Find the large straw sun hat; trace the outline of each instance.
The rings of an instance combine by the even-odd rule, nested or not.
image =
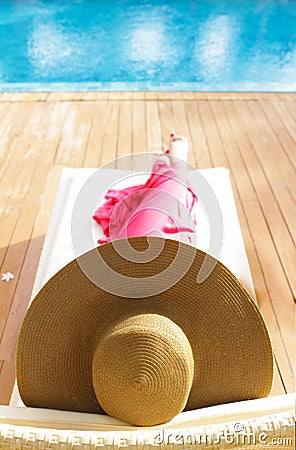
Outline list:
[[[267,396],[271,387],[273,372],[273,360],[269,337],[263,320],[252,298],[243,286],[225,266],[194,247],[176,241],[154,237],[135,237],[105,244],[70,263],[54,276],[41,290],[33,301],[23,322],[17,347],[17,379],[21,397],[27,406],[87,412],[106,413],[129,423],[144,426],[156,425],[168,421],[184,409],[190,410],[207,406]],[[201,283],[197,279],[201,269],[205,275],[210,266],[213,271]]]

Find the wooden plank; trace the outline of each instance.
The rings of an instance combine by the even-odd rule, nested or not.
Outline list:
[[[120,102],[121,98],[121,92],[117,92],[113,91],[115,92],[108,92],[107,97],[108,100],[111,101]]]
[[[100,156],[100,166],[112,167],[109,165],[113,164],[116,158],[117,140],[118,139],[117,135],[112,134],[108,134],[103,136],[102,151],[101,155]]]
[[[188,125],[186,112],[185,109],[185,105],[183,100],[179,100],[181,101],[172,101],[172,105],[175,127],[175,132],[180,135],[184,136],[188,138],[188,143],[190,148],[192,147],[191,136]],[[195,164],[195,158],[193,153],[189,151],[188,158],[188,163],[194,166]]]
[[[158,93],[154,92],[151,91],[151,92],[148,91],[144,93],[144,96],[145,100],[150,101],[150,100],[155,101],[159,100],[158,99]]]
[[[0,103],[0,120],[2,125],[0,131],[0,142],[2,145],[3,141],[3,133],[7,127],[8,126],[12,127],[11,126],[11,117],[13,114],[13,110],[18,107],[14,107],[8,103],[4,102],[6,103]],[[0,145],[0,156],[2,156],[3,152],[3,151]],[[9,118],[7,120],[6,118],[7,114]],[[6,125],[5,123],[6,120]]]
[[[239,197],[243,199],[244,205],[249,203],[255,197],[255,193],[252,187],[251,196],[249,192],[249,180],[246,187],[244,187],[244,177],[242,177],[242,167],[246,174],[245,180],[250,176],[248,174],[240,153],[236,145],[232,135],[230,126],[229,125],[220,102],[213,101],[211,104],[225,151],[232,170],[234,180],[236,184]],[[280,352],[277,356],[283,365],[285,362],[285,373],[289,373],[290,368],[289,361],[285,359],[285,351],[282,343]],[[271,312],[269,309],[268,323],[273,323],[273,336],[277,336],[276,329],[274,324],[275,318],[274,313],[271,317]],[[291,392],[292,384],[292,374],[290,373],[286,380],[287,387]],[[279,348],[281,342],[277,341],[277,345],[273,348]],[[252,273],[258,274],[258,266],[256,270],[252,270]],[[248,254],[253,255],[253,250]],[[259,295],[259,305],[261,298]],[[254,203],[259,207],[257,202]]]
[[[292,120],[293,123],[294,121],[293,131],[293,135],[295,139],[296,129],[295,121],[296,113],[296,107],[295,105],[296,95],[291,93],[291,97],[281,96],[280,100],[282,104],[283,105],[284,105],[286,109],[289,113]]]
[[[54,145],[50,151],[43,151],[44,147],[43,140],[41,139],[35,141],[31,146],[30,153],[27,159],[23,164],[21,173],[18,178],[18,182],[21,188],[15,192],[21,192],[14,198],[17,206],[16,211],[17,222],[11,236],[10,244],[5,255],[1,269],[4,272],[11,271],[15,277],[13,282],[2,284],[1,291],[4,291],[5,302],[1,303],[0,310],[0,336],[3,337],[6,322],[21,275],[23,262],[26,255],[29,244],[33,242],[31,239],[35,237],[33,233],[36,217],[39,210],[41,196],[44,190],[44,186],[54,157]],[[47,115],[47,127],[50,124],[49,115]],[[10,205],[13,200],[10,196]],[[57,140],[59,137],[59,133],[57,133]]]
[[[2,313],[6,314],[6,316],[2,330],[2,335],[0,341],[0,360],[7,361],[11,361],[13,356],[13,352],[18,336],[21,323],[28,307],[38,266],[40,256],[44,240],[44,235],[29,239],[25,248],[25,245],[16,245],[16,250],[20,253],[24,253],[24,258],[22,261],[22,266],[19,275],[16,271],[14,276],[18,276],[14,291],[11,296],[11,302],[6,301],[6,313],[2,308]],[[9,295],[11,291],[6,293]]]
[[[295,313],[295,305],[281,266],[278,256],[261,210],[257,202],[244,202],[244,208],[254,244],[259,258],[266,286],[265,292],[267,292],[271,301],[271,306],[274,312],[274,316],[286,351],[289,356],[290,371],[286,366],[284,372],[286,389],[290,392],[294,389],[294,379],[292,367],[296,367],[296,356],[294,317]],[[261,310],[264,315],[264,306],[261,302]],[[270,327],[271,322],[270,317],[266,324]],[[276,333],[272,333],[273,338],[277,337]]]
[[[278,112],[274,102],[269,102],[264,100],[260,100],[260,104],[269,122],[271,128],[274,132],[283,149],[281,153],[281,158],[276,162],[280,163],[280,167],[281,167],[285,177],[288,176],[288,179],[290,179],[291,173],[295,174],[296,164],[296,160],[293,162],[293,156],[295,153],[295,142],[289,133],[281,116]]]
[[[104,130],[106,121],[107,101],[103,100],[104,101],[95,101],[93,104],[93,108],[91,120],[91,124],[90,128],[89,137],[84,157],[83,166],[86,167],[99,167],[101,156],[102,143]]]
[[[49,92],[48,95],[47,100],[56,102],[57,101],[61,102],[63,101],[70,102],[73,100],[75,100],[75,94],[77,97],[77,93],[73,92]],[[79,99],[80,101],[83,95],[83,94],[79,93]]]
[[[20,326],[27,309],[31,294],[43,244],[55,198],[62,170],[62,166],[53,166],[50,170],[43,193],[41,198],[40,205],[36,218],[28,247],[18,282],[16,288],[13,301],[6,322],[2,338],[0,342],[0,359],[7,361],[11,361],[13,353],[16,343]]]
[[[213,116],[215,119],[217,129],[220,139],[220,145],[223,145],[223,150],[225,153],[226,158],[225,163],[230,168],[232,177],[234,178],[236,184],[240,199],[247,200],[256,199],[256,194],[250,179],[249,174],[229,124],[228,119],[224,111],[223,102],[215,100],[209,103],[212,111]],[[218,145],[216,137],[215,145]]]
[[[0,268],[7,250],[7,245],[10,241],[20,209],[22,204],[22,200],[26,193],[23,183],[24,179],[26,183],[30,178],[31,173],[28,167],[28,159],[31,153],[30,144],[32,140],[32,132],[43,141],[44,136],[42,131],[40,134],[37,130],[39,123],[42,125],[40,113],[40,109],[36,109],[31,106],[30,111],[31,115],[26,114],[27,119],[26,126],[21,136],[13,139],[13,146],[9,148],[10,152],[11,160],[9,164],[9,170],[6,170],[0,184],[0,196],[6,196],[6,200],[2,198],[1,202],[2,210],[0,225],[2,231],[0,235]],[[48,143],[51,131],[46,138]],[[12,173],[15,178],[12,183]],[[54,119],[59,118],[55,115]]]
[[[10,99],[11,102],[39,102],[46,101],[48,96],[48,92],[20,92],[18,93],[12,93],[12,97]]]
[[[131,101],[133,98],[133,92],[131,91],[124,91],[119,94],[121,94],[120,98],[121,102],[123,100]]]
[[[83,102],[89,101],[89,93],[84,91],[79,91],[81,92],[69,92],[69,94],[67,98],[64,100],[69,101],[76,101],[80,103],[85,103]]]
[[[148,149],[147,147],[148,152],[158,152],[162,151],[163,146],[162,141],[162,136],[159,117],[158,102],[152,100],[146,103],[147,137]]]
[[[12,102],[14,97],[16,94],[13,92],[2,92],[1,95],[1,101],[4,102]]]
[[[68,164],[71,167],[78,168],[82,166],[85,158],[88,139],[90,131],[91,124],[92,106],[93,106],[91,102],[79,102],[79,115],[78,122],[73,141],[73,145],[71,149],[71,153]]]
[[[270,186],[273,191],[276,198],[281,199],[278,203],[291,234],[296,230],[296,209],[295,204],[291,195],[291,191],[295,191],[295,176],[296,172],[292,165],[288,162],[281,146],[275,136],[272,128],[261,108],[259,102],[249,104],[249,114],[245,114],[246,125],[252,127],[250,132],[255,150],[258,146],[257,158],[266,174],[268,179],[271,181]],[[260,130],[254,128],[254,123],[256,119],[260,124]],[[289,153],[295,152],[295,145],[289,149]],[[288,211],[294,211],[295,214],[288,214]],[[273,126],[276,127],[276,121]],[[276,159],[277,163],[273,164]]]
[[[182,96],[183,100],[195,100],[195,92],[185,91],[187,92],[182,92]]]
[[[11,177],[12,172],[16,177],[21,169],[23,160],[27,152],[29,146],[29,142],[26,142],[25,139],[20,140],[19,138],[12,137],[4,147],[7,153],[8,153],[7,158],[3,165],[3,169],[2,176],[0,180],[0,203],[1,207],[0,212],[0,225],[1,223],[1,218],[4,213],[6,204],[9,198],[9,196],[14,187],[13,181]],[[1,244],[1,237],[0,242]]]
[[[117,101],[115,102],[107,102],[106,120],[105,124],[104,133],[106,135],[118,135],[119,115],[119,102]]]
[[[239,102],[225,104],[226,111],[229,120],[232,125],[233,132],[239,142],[239,147],[253,184],[256,190],[256,194],[261,206],[270,231],[283,267],[294,296],[296,293],[296,276],[293,263],[296,259],[295,252],[295,247],[290,233],[286,223],[286,219],[282,214],[279,203],[286,201],[280,197],[275,196],[271,188],[272,183],[282,184],[282,178],[274,180],[267,177],[272,177],[272,170],[266,172],[258,160],[258,155],[261,150],[261,141],[259,137],[261,126],[257,128],[256,138],[253,134],[255,132],[250,128],[256,126],[254,121],[249,121],[250,117],[249,110],[244,102],[238,101]],[[290,217],[294,207],[286,212],[291,222],[294,219]],[[273,161],[265,164],[274,165]],[[283,189],[279,185],[278,190]]]
[[[187,101],[185,107],[186,115],[188,123],[188,129],[190,137],[192,144],[190,151],[192,151],[194,155],[194,165],[200,169],[213,167],[213,162],[210,154],[206,136],[204,129],[202,125],[201,117],[197,102],[193,101],[191,102]]]
[[[8,93],[4,92],[1,92],[0,95],[0,102],[8,102],[6,95]]]
[[[91,100],[96,101],[103,101],[108,100],[108,92],[101,91],[94,91],[88,94],[92,96]]]
[[[130,155],[132,152],[132,111],[133,113],[132,102],[129,100],[120,103],[119,120],[118,136],[116,157],[119,158]]]
[[[22,112],[26,113],[27,121],[22,134],[18,138],[13,135],[11,150],[14,152],[10,154],[9,169],[4,174],[1,180],[0,187],[0,202],[1,206],[0,227],[2,231],[0,234],[0,268],[6,252],[6,246],[10,241],[10,237],[15,225],[22,203],[23,196],[25,195],[31,173],[31,160],[35,158],[34,152],[31,148],[32,136],[36,131],[41,116],[40,114],[41,110],[39,105],[34,103]],[[28,130],[32,130],[30,134]]]
[[[274,374],[273,381],[270,393],[270,396],[274,396],[281,395],[288,393],[290,393],[286,391],[282,382],[281,374],[279,370],[279,365],[278,367],[277,361],[275,361],[274,366]]]
[[[160,100],[168,101],[171,100],[171,96],[169,92],[158,92],[157,95],[157,99]]]
[[[15,275],[14,281],[1,286],[1,291],[5,296],[5,302],[1,303],[0,320],[0,335],[2,336],[0,348],[1,359],[9,359],[9,355],[17,335],[15,327],[9,328],[9,311],[13,312],[14,308],[19,311],[19,304],[23,309],[28,302],[35,275],[44,237],[34,234],[34,225],[40,209],[40,201],[52,162],[60,135],[60,130],[55,126],[55,135],[51,126],[53,118],[56,119],[56,112],[53,106],[49,104],[48,108],[41,118],[39,123],[43,126],[43,131],[31,146],[30,152],[26,161],[23,165],[21,175],[18,180],[23,189],[15,190],[20,192],[20,199],[16,197],[19,213],[14,215],[18,218],[16,225],[12,230],[10,244],[5,255],[1,269],[3,272],[10,271]],[[44,134],[49,137],[46,145],[43,141]],[[8,341],[4,335],[4,329],[8,334]],[[36,255],[32,264],[32,254]],[[45,214],[43,207],[40,214]],[[23,206],[18,206],[21,200]],[[11,336],[11,329],[14,334]]]
[[[60,180],[62,174],[63,166],[53,165],[50,168],[42,194],[40,201],[40,206],[36,218],[32,235],[33,238],[42,237],[46,235],[48,227],[58,188]],[[57,132],[56,139],[57,140],[60,138]],[[28,263],[33,260],[29,258]]]
[[[131,94],[131,98],[134,100],[141,100],[139,101],[145,100],[145,92],[141,91],[137,91],[139,92],[134,92]]]
[[[6,252],[1,268],[1,273],[11,272],[15,278],[8,283],[2,283],[0,288],[1,290],[1,297],[6,300],[0,303],[0,338],[2,340],[5,327],[10,308],[13,302],[15,292],[21,273],[22,266],[27,249],[29,244],[29,240],[32,226],[31,221],[35,219],[32,213],[32,205],[28,209],[22,209],[20,216],[20,220],[18,220],[16,228],[11,237],[10,244]],[[25,205],[27,207],[28,203],[27,201]],[[2,356],[1,359],[5,359]]]
[[[2,92],[0,96],[0,102],[13,103],[29,102],[33,102],[46,101],[48,96],[48,92]]]
[[[274,103],[274,107],[281,118],[283,123],[287,130],[291,138],[294,143],[294,149],[296,144],[296,126],[295,119],[296,115],[295,110],[293,112],[289,102],[285,101],[285,96],[280,97],[280,101]],[[294,167],[296,167],[296,152],[292,151],[289,156],[293,163]],[[295,102],[291,102],[291,106],[293,104],[295,109]]]
[[[140,100],[140,101],[133,101],[132,122],[132,152],[133,154],[137,153],[146,152],[148,151],[147,130],[146,123],[146,107],[144,101]]]
[[[3,361],[0,365],[0,387],[1,385],[0,394],[0,405],[9,405],[9,403],[15,380],[15,349],[10,361]]]
[[[161,127],[162,140],[163,142],[162,150],[164,150],[168,149],[169,145],[169,137],[172,132],[176,132],[177,128],[176,127],[175,118],[173,112],[172,104],[171,100],[160,100],[158,103],[159,115]]]
[[[243,186],[245,184],[241,178],[242,172],[240,168],[242,162],[239,157],[235,153],[235,148],[231,133],[231,131],[227,125],[223,112],[221,113],[221,107],[218,102],[211,103],[215,112],[214,116],[219,124],[221,139],[223,142],[224,149],[227,149],[226,153],[228,153],[228,160],[232,169],[238,188],[239,195],[246,199],[250,199],[249,195],[248,188],[244,189]],[[203,104],[202,112],[204,117],[206,117],[205,121],[207,128],[206,132],[209,140],[209,144],[210,146],[212,141],[212,148],[215,148],[219,153],[219,162],[223,162],[223,157],[221,149],[221,144],[215,132],[215,128],[213,124],[212,117],[208,114],[207,105]],[[292,387],[292,378],[291,373],[288,372],[289,365],[289,361],[285,360],[282,355],[285,354],[282,347],[280,352],[279,352],[282,364],[285,362],[285,373],[288,373],[285,380],[288,389],[291,391]],[[245,181],[249,179],[247,173],[245,175]],[[246,182],[247,186],[250,187],[249,181]],[[215,154],[212,153],[212,157],[215,158]],[[276,346],[280,346],[278,342]],[[271,319],[269,315],[269,322]],[[254,195],[254,189],[253,191],[253,197]]]
[[[11,134],[11,130],[13,126],[14,120],[13,120],[16,115],[17,112],[20,112],[21,106],[17,105],[5,104],[2,108],[0,120],[1,120],[0,137],[0,154],[1,158],[6,156],[4,145],[7,140],[10,136]],[[22,117],[24,116],[20,114]]]
[[[47,144],[52,142],[52,138],[56,143],[56,136],[57,132],[60,136],[62,130],[67,110],[67,103],[61,102],[46,102],[41,117],[40,125],[37,127],[38,136],[44,140],[45,147]],[[27,134],[30,134],[29,129]]]
[[[212,160],[215,167],[224,167],[228,168],[229,165],[226,157],[220,137],[218,132],[215,118],[213,114],[210,106],[210,102],[206,101],[201,101],[197,104],[200,116],[201,124],[202,125],[211,157],[211,161]]]
[[[17,144],[18,139],[11,135],[1,147],[3,152],[2,156],[0,159],[1,160],[0,167],[0,197],[1,199],[1,190],[2,192],[2,197],[5,191],[2,191],[1,186],[2,181],[3,183],[3,179],[9,168],[10,168],[13,161],[15,151],[15,147]],[[0,199],[0,216],[1,218],[1,209],[3,208],[3,204]]]
[[[116,156],[118,136],[119,114],[119,102],[118,101],[114,102],[108,102],[107,105],[106,118],[103,137],[102,142],[102,151],[100,157],[100,166],[103,166],[107,164],[111,168],[110,164],[114,165],[114,161],[116,160]]]
[[[146,114],[146,106],[145,101],[141,100],[137,100],[133,101],[132,124],[132,153],[133,157],[131,160],[130,168],[129,166],[128,169],[133,170],[146,170],[147,168],[142,166],[142,158],[139,157],[138,154],[143,153],[147,153],[148,151],[147,125]]]
[[[68,165],[71,158],[71,154],[72,150],[75,145],[77,130],[79,122],[79,117],[80,113],[79,102],[70,102],[66,101],[67,112],[66,117],[63,125],[61,138],[56,156],[54,162],[55,164],[62,165]],[[56,125],[59,126],[59,124]]]
[[[168,97],[172,100],[182,100],[182,96],[183,97],[181,92],[171,91],[172,92],[168,92]]]
[[[285,392],[292,392],[293,386],[293,375],[291,372],[291,366],[283,338],[280,332],[280,330],[265,280],[263,271],[254,242],[251,229],[247,219],[248,208],[254,203],[258,209],[259,206],[257,201],[247,202],[242,203],[237,201],[236,206],[243,235],[245,246],[250,267],[258,306],[268,329],[275,358],[275,369],[274,380],[272,388],[272,395],[279,395]]]

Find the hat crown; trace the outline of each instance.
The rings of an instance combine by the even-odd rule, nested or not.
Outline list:
[[[190,343],[181,328],[168,318],[157,314],[140,314],[128,318],[117,323],[106,331],[97,344],[94,354],[92,370],[94,390],[99,403],[108,414],[135,425],[147,426],[162,423],[171,419],[184,409],[191,389],[194,372],[194,362]]]

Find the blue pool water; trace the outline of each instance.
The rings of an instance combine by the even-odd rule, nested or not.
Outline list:
[[[146,0],[78,0],[74,1],[46,0],[0,0],[0,90],[65,90],[65,82],[68,90],[100,89],[105,90],[203,90],[220,91],[228,90],[285,91],[296,91],[296,0],[290,0]]]

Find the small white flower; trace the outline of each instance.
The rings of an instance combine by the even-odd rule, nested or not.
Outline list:
[[[14,276],[11,272],[6,272],[8,273],[3,273],[2,276],[2,281],[4,281],[9,282],[12,278],[13,280]]]

